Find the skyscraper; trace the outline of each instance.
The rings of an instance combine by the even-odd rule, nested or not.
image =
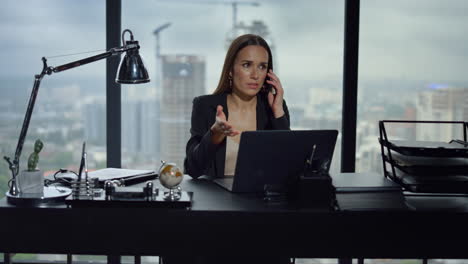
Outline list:
[[[122,104],[122,119],[126,120],[126,124],[122,125],[122,147],[124,152],[135,153],[139,151],[141,147],[141,139],[140,135],[141,127],[141,113],[140,106],[139,102],[135,101],[129,101]]]
[[[459,88],[436,85],[432,85],[418,94],[416,109],[416,115],[418,120],[456,121],[468,120],[468,88]],[[416,133],[418,140],[426,140],[445,141],[453,139],[462,139],[463,128],[459,125],[428,124],[423,126],[417,126]]]
[[[193,98],[205,93],[205,60],[203,57],[194,55],[164,55],[161,62],[162,66],[162,86],[160,106],[160,128],[161,136],[160,140],[161,152],[161,159],[169,162],[173,162],[182,167],[185,154],[185,147],[190,135],[190,122]]]
[[[84,130],[85,138],[93,144],[99,144],[105,141],[106,122],[105,103],[98,100],[96,100],[84,106],[84,122],[85,126]]]
[[[141,166],[149,166],[159,159],[160,159],[159,150],[159,102],[152,100],[130,100],[122,104],[122,117],[126,122],[122,126],[122,146],[125,154],[131,155],[123,157],[126,159],[132,157],[138,159],[137,164]],[[159,163],[154,164],[156,167]]]

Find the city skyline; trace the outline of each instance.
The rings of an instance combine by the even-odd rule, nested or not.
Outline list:
[[[332,125],[339,129],[341,105],[341,70],[343,18],[340,9],[344,8],[343,2],[314,2],[294,0],[301,8],[278,1],[259,1],[260,7],[240,6],[238,22],[247,26],[257,22],[266,24],[270,33],[268,38],[275,47],[275,59],[281,80],[286,90],[285,97],[290,107],[295,107],[303,116],[298,122],[298,127],[315,128]],[[145,85],[146,89],[127,87],[123,89],[123,103],[128,104],[161,96],[161,91],[156,92],[155,71],[155,40],[152,30],[168,20],[172,25],[161,33],[161,54],[165,56],[179,56],[185,54],[192,54],[205,57],[205,88],[199,94],[207,93],[216,86],[225,52],[227,32],[231,30],[231,6],[224,4],[209,4],[193,1],[143,1],[140,5],[131,5],[129,1],[122,1],[122,28],[132,28],[136,39],[140,41],[141,51],[154,82]],[[452,1],[454,12],[448,12],[435,1],[423,7],[398,1],[391,4],[382,1],[362,4],[361,43],[361,56],[359,85],[361,102],[366,102],[372,107],[382,104],[415,103],[412,95],[434,83],[450,86],[454,84],[463,86],[466,81],[452,78],[446,82],[435,75],[430,79],[420,78],[420,66],[412,73],[401,74],[389,71],[387,67],[370,67],[369,58],[380,58],[385,64],[387,55],[395,52],[392,45],[385,46],[386,53],[372,54],[381,48],[377,45],[373,46],[376,36],[369,36],[368,32],[377,32],[379,27],[388,28],[401,24],[400,18],[411,24],[408,8],[421,16],[424,25],[442,20],[455,26],[461,23],[459,9],[468,6],[459,1]],[[21,43],[13,51],[24,52],[19,55],[14,52],[3,55],[41,62],[29,55],[47,43],[47,48],[42,52],[53,55],[70,53],[85,47],[90,49],[98,43],[103,43],[104,20],[96,13],[105,11],[104,2],[85,1],[80,4],[72,2],[52,2],[53,8],[41,8],[33,16],[28,8],[19,8],[11,1],[6,1],[6,10],[12,9],[2,19],[22,30],[17,32],[8,28],[7,33],[12,33],[12,43],[3,44],[11,47],[15,40],[24,39],[24,33],[31,31],[32,38],[27,42],[38,46]],[[103,73],[104,61],[44,79],[42,90],[46,90],[54,96],[39,99],[38,109],[44,101],[61,99],[60,84],[79,88],[77,97],[87,100],[97,95],[105,97]],[[84,17],[79,16],[86,23],[80,23],[74,15],[70,17],[71,30],[65,30],[66,34],[72,34],[69,39],[60,34],[61,41],[52,41],[58,38],[54,33],[70,28],[69,24],[55,24],[51,31],[41,32],[44,38],[34,38],[39,32],[31,30],[53,20],[61,20],[69,10],[87,10],[92,5],[92,10]],[[24,97],[17,102],[23,103],[29,95],[31,82],[20,87],[21,93],[16,89],[6,94],[13,93],[15,97]],[[32,68],[31,64],[21,62],[23,71],[20,76],[12,73],[8,78],[32,79],[32,75],[25,77],[27,69]],[[452,49],[435,52],[434,60],[454,52],[464,54],[451,44]],[[390,19],[393,23],[370,23],[379,18],[372,11],[386,11],[378,13]],[[417,23],[408,29],[398,28],[399,35],[404,35],[411,31],[417,32],[421,25]],[[436,32],[433,42],[440,44],[444,35],[453,36],[454,30],[444,33]],[[313,10],[314,17],[307,19],[298,15],[305,10]],[[367,69],[386,70],[387,74],[373,74]],[[2,67],[6,70],[0,78],[5,80],[7,71],[14,71],[15,67]],[[123,122],[133,121],[129,112],[123,115]],[[123,147],[132,150],[131,141],[124,139]],[[376,35],[381,37],[380,41],[391,39],[389,33]],[[396,94],[406,92],[409,96],[402,101]],[[65,58],[50,59],[50,65],[60,59],[68,62],[73,59]],[[207,23],[206,16],[216,14],[210,19],[219,23]],[[16,117],[19,122],[23,114],[20,110]],[[437,47],[430,42],[424,49]],[[357,110],[364,112],[367,106],[363,105]],[[33,21],[40,19],[40,23],[27,22],[28,18]],[[6,30],[5,24],[1,24],[0,32]],[[320,54],[317,61],[308,59]],[[132,131],[124,127],[123,135]],[[79,59],[90,55],[78,54]],[[417,39],[410,39],[410,43],[421,41]],[[30,8],[36,8],[37,3],[32,3]],[[202,16],[197,10],[207,11]],[[14,66],[19,60],[11,60]],[[144,142],[138,142],[137,146],[143,146]],[[336,121],[326,120],[332,116]],[[273,18],[282,18],[286,23]],[[40,42],[50,37],[51,41]],[[323,78],[314,78],[315,73]],[[80,33],[88,37],[81,39]],[[324,55],[335,59],[324,59]],[[310,34],[304,34],[306,27]],[[96,127],[91,134],[96,135]],[[433,66],[432,70],[441,68]],[[40,67],[32,72],[38,72]],[[410,51],[414,49],[404,47]]]
[[[357,109],[364,114],[365,108],[386,104],[415,104],[414,95],[432,85],[467,87],[459,72],[463,67],[446,67],[442,69],[438,64],[431,67],[414,66],[436,60],[442,64],[450,60],[449,64],[458,65],[466,52],[453,43],[463,37],[457,31],[463,23],[461,10],[465,9],[468,5],[461,1],[451,1],[451,9],[443,8],[436,0],[422,6],[412,3],[378,1],[362,4],[361,12],[360,73],[359,77],[360,101],[367,103]],[[278,1],[259,1],[259,7],[240,6],[238,22],[247,26],[258,22],[266,25],[271,34],[267,37],[275,48],[275,58],[279,74],[286,91],[285,97],[289,105],[296,108],[303,116],[298,125],[302,127],[321,125],[329,126],[328,117],[339,117],[341,108],[341,78],[343,18],[340,10],[344,9],[343,2],[318,1],[314,2],[294,0],[301,8]],[[172,1],[144,1],[139,5],[131,5],[129,1],[122,1],[122,28],[132,28],[136,39],[140,41],[141,51],[153,79],[144,89],[125,88],[123,99],[124,104],[161,95],[155,91],[155,40],[152,30],[163,23],[172,22],[171,26],[161,33],[161,54],[165,56],[192,54],[205,57],[206,79],[204,90],[198,93],[208,93],[216,86],[225,52],[227,32],[231,30],[231,6],[224,4],[209,4],[193,1]],[[42,7],[31,15],[34,8],[38,8],[38,4],[33,2],[28,8],[20,8],[12,1],[6,1],[0,26],[0,32],[8,33],[12,41],[0,44],[14,50],[1,52],[13,66],[6,67],[0,64],[4,70],[0,76],[2,80],[27,79],[31,81],[20,86],[3,84],[0,88],[7,89],[7,96],[13,95],[22,104],[29,95],[33,74],[41,70],[40,59],[35,57],[41,53],[53,55],[89,50],[104,43],[104,19],[97,14],[105,11],[104,1],[65,2],[51,2],[52,8]],[[67,93],[61,94],[61,83],[79,90],[75,96],[90,101],[95,95],[105,96],[103,70],[105,66],[103,61],[45,79],[42,89],[53,95],[46,98],[39,98],[39,109],[48,107],[49,101],[66,98]],[[84,9],[89,11],[86,16],[71,16],[68,24],[55,23],[50,31],[38,31],[34,29],[55,20],[62,21],[68,12]],[[64,58],[50,58],[50,65],[61,65],[60,59],[68,62],[74,59]],[[14,117],[21,120],[23,113],[18,105],[1,104],[7,108],[15,107],[20,112]],[[408,58],[408,65],[402,63],[389,55],[400,55]],[[414,38],[406,38],[396,44],[392,40],[412,33],[416,33]],[[375,41],[390,41],[385,46],[385,54]],[[371,23],[382,20],[377,16],[386,16],[392,23]],[[312,18],[301,17],[298,12],[306,12],[312,10]],[[405,91],[409,96],[403,99],[393,95]],[[412,23],[411,14],[418,14],[419,23]],[[449,48],[442,46],[446,37],[451,37]],[[377,57],[383,67],[374,67],[372,62]],[[432,35],[426,32],[432,24],[437,25]],[[449,23],[453,30],[446,30],[440,27]],[[379,30],[386,29],[388,33],[371,35]],[[423,60],[419,56],[427,53],[434,54]],[[206,17],[215,14],[210,20],[217,23],[207,23]],[[386,67],[397,62],[401,63],[396,67]],[[21,73],[14,68],[21,63]],[[29,38],[27,42],[23,42],[25,33]],[[411,66],[414,71],[402,70]],[[78,54],[79,58],[92,55]],[[18,31],[6,25],[17,26]],[[410,27],[401,27],[406,22]],[[334,124],[339,127],[339,118]],[[22,58],[30,64],[16,59]],[[390,34],[396,30],[399,35]],[[206,13],[196,13],[202,9]],[[86,34],[86,38],[76,37]],[[438,70],[440,74],[430,74]],[[394,109],[403,109],[403,105]]]
[[[374,1],[361,3],[361,50],[360,77],[366,79],[387,78],[426,79],[428,75],[441,82],[451,80],[461,81],[465,79],[463,70],[468,52],[462,47],[468,37],[461,33],[464,23],[461,11],[468,9],[468,2],[451,0],[451,9],[439,1],[425,1],[421,5],[416,1]],[[2,66],[2,76],[24,74],[30,76],[41,70],[41,57],[105,49],[104,1],[52,1],[46,4],[32,1],[30,5],[18,7],[16,1],[6,0],[0,13],[0,31],[3,36],[8,36],[10,40],[0,44],[0,54],[9,62],[9,67]],[[301,82],[317,80],[341,78],[343,34],[343,15],[344,5],[342,1],[304,1],[294,0],[295,4],[274,0],[259,1],[260,7],[239,6],[239,20],[248,23],[260,19],[269,26],[278,50],[278,62],[289,67],[281,67],[280,78],[291,86],[301,86]],[[174,23],[161,34],[161,51],[166,54],[198,54],[207,57],[207,90],[213,89],[218,78],[223,59],[226,33],[231,27],[231,10],[229,5],[211,5],[182,1],[141,1],[139,5],[132,5],[127,1],[122,2],[122,28],[131,28],[142,47],[142,53],[150,65],[155,58],[154,50],[155,40],[152,31],[158,26],[167,22]],[[99,62],[76,71],[72,69],[74,75],[99,76],[106,65]],[[431,62],[454,66],[450,67],[422,67]],[[396,57],[407,57],[407,64],[399,63]],[[372,65],[373,58],[379,58],[379,68]],[[77,11],[82,14],[78,17],[66,14]],[[34,40],[24,41],[25,35]],[[44,31],[44,25],[53,25]],[[408,37],[403,41],[399,37],[403,35]],[[67,21],[67,23],[58,23],[54,21]],[[391,22],[379,23],[384,19]],[[411,16],[415,11],[418,16]],[[432,54],[429,58],[424,54]],[[397,62],[399,67],[393,67]]]

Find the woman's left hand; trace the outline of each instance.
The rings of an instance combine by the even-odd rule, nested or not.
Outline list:
[[[284,90],[280,81],[278,77],[272,72],[271,68],[267,74],[269,78],[265,81],[272,86],[275,91],[275,94],[273,94],[273,91],[269,91],[268,94],[268,101],[271,108],[275,117],[275,118],[279,118],[283,116],[285,113],[284,114],[283,104],[283,100]]]

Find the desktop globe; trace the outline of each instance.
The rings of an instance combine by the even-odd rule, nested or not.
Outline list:
[[[170,189],[175,188],[180,184],[183,179],[183,174],[179,168],[173,163],[166,163],[164,161],[159,170],[159,179],[161,184],[166,188]]]
[[[159,180],[162,186],[170,190],[167,192],[165,192],[165,198],[169,200],[176,200],[180,199],[181,193],[181,189],[179,186],[183,179],[183,173],[177,165],[173,163],[166,163],[165,161],[161,161],[162,163],[158,173],[159,175]]]

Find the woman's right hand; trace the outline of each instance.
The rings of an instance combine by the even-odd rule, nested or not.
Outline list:
[[[212,142],[215,144],[219,144],[224,140],[226,136],[235,136],[239,134],[240,134],[240,132],[232,127],[226,119],[226,116],[223,111],[223,106],[219,105],[218,104],[217,109],[215,121],[211,128],[212,134]]]

